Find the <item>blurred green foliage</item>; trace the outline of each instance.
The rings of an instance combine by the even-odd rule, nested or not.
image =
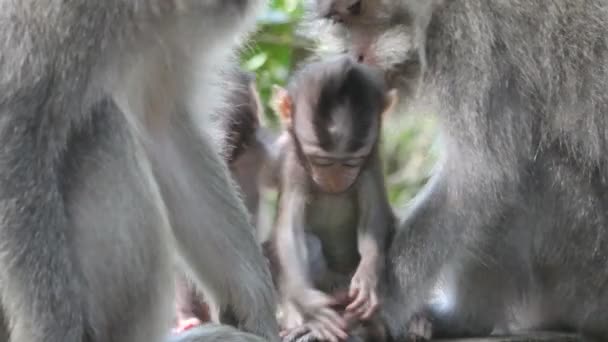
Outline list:
[[[273,84],[284,85],[288,79],[294,67],[309,53],[312,46],[296,34],[297,26],[303,15],[302,0],[272,0],[268,10],[259,20],[259,30],[252,38],[251,42],[243,52],[242,59],[243,67],[256,73],[259,91],[266,110],[265,116],[267,126],[278,130],[277,118],[268,105]],[[393,113],[384,124],[382,150],[387,187],[391,203],[397,207],[403,206],[414,195],[427,180],[436,159],[436,152],[433,146],[436,139],[436,123],[433,115],[420,113],[413,114]]]
[[[266,118],[271,126],[277,127],[277,119],[268,106],[268,102],[273,84],[284,85],[298,58],[298,54],[305,54],[307,50],[304,40],[296,36],[295,32],[298,23],[303,14],[302,0],[272,0],[268,9],[264,15],[258,19],[259,29],[252,39],[252,45],[243,52],[242,63],[245,68],[256,73],[258,85],[261,97],[266,107]]]

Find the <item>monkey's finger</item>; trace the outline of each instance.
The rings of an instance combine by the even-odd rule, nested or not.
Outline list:
[[[432,335],[432,324],[425,316],[419,315],[414,315],[411,319],[408,325],[408,340],[415,341],[426,341],[431,339]]]
[[[299,327],[287,329],[284,329],[279,332],[279,337],[281,337],[285,341],[289,340],[293,340],[304,334],[308,332],[309,330],[307,327],[303,326],[299,326]]]
[[[346,335],[345,329],[340,326],[338,322],[332,321],[336,317],[331,317],[329,313],[319,313],[316,318],[315,325],[316,329],[323,332],[327,331],[333,335],[342,336]]]
[[[305,335],[300,339],[297,341],[299,342],[304,339],[305,339],[309,336],[314,336],[314,338],[320,341],[326,339],[325,335],[319,322],[317,321],[312,321],[307,324],[309,328],[309,333]]]
[[[349,297],[352,301],[352,299],[357,297],[359,293],[360,289],[360,285],[358,281],[354,280],[353,281],[349,290]]]
[[[366,301],[366,304],[358,308],[354,311],[354,315],[360,319],[360,320],[364,320],[363,316],[364,316],[369,307],[369,305]]]
[[[372,291],[370,294],[369,300],[367,306],[361,316],[361,319],[366,320],[370,319],[372,316],[376,311],[379,305],[376,293]]]
[[[359,311],[366,303],[369,296],[369,291],[366,286],[359,289],[359,290],[356,298],[347,306],[346,310],[349,311]]]
[[[377,304],[377,300],[373,291],[369,291],[368,297],[366,298],[365,299],[365,303],[356,309],[355,313],[360,319],[365,320],[369,318],[374,312],[376,310]]]
[[[322,325],[323,330],[328,330],[331,334],[339,337],[345,339],[349,336],[346,332],[346,323],[343,318],[338,315],[337,313],[330,309],[327,309],[318,317],[319,325]]]
[[[342,330],[344,330],[347,328],[347,324],[344,318],[331,308],[324,308],[320,310],[320,314],[319,316],[325,320],[328,321],[337,326]]]
[[[301,336],[295,341],[293,342],[320,342],[322,339],[316,335],[311,331],[309,331],[309,332]]]
[[[326,339],[334,340],[340,339],[344,340],[344,339],[348,338],[348,334],[344,331],[331,324],[326,324],[328,325],[323,325],[319,327],[319,330],[322,331]]]
[[[288,329],[284,331],[286,332],[285,336],[281,337],[283,342],[294,342],[298,340],[304,335],[310,332],[310,328],[305,325],[303,325],[292,329]]]
[[[321,324],[316,324],[315,327],[316,333],[317,331],[316,335],[318,339],[323,341],[338,342],[338,337],[332,333],[328,327],[326,327]]]
[[[354,282],[350,285],[350,289],[348,291],[348,297],[351,299],[357,297],[357,293],[359,293],[359,285],[355,282]]]

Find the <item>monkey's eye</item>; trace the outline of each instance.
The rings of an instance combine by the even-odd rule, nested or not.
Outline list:
[[[354,159],[349,159],[342,162],[342,163],[344,166],[353,168],[355,167],[359,167],[363,164],[364,158],[352,158]]]
[[[328,167],[334,164],[334,160],[330,158],[318,157],[309,157],[309,160],[312,165],[319,167]]]
[[[358,0],[350,6],[348,7],[348,11],[351,15],[355,15],[357,16],[361,14],[362,2],[361,0]]]

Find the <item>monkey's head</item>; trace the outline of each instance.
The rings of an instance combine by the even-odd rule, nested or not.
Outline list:
[[[445,0],[307,0],[309,18],[305,22],[307,33],[320,42],[320,49],[330,53],[347,53],[360,62],[381,68],[385,73],[389,86],[399,88],[402,99],[410,95],[420,79],[426,62],[424,54],[427,30],[433,11]]]
[[[388,90],[380,71],[356,62],[347,56],[341,56],[333,60],[309,64],[298,72],[286,90],[275,86],[273,97],[273,106],[280,116],[285,127],[289,132],[299,154],[300,161],[308,171],[312,180],[319,190],[330,193],[344,192],[354,184],[371,154],[376,152],[376,146],[379,139],[382,116],[388,112],[396,101],[396,91]]]

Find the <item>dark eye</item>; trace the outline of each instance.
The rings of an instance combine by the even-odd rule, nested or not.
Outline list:
[[[357,16],[361,14],[362,1],[360,0],[358,0],[350,6],[348,7],[348,11],[351,15],[355,15]]]
[[[342,162],[342,163],[344,166],[353,168],[355,167],[359,167],[363,164],[364,158],[352,158],[354,159],[349,159]]]
[[[334,160],[330,158],[316,157],[310,157],[309,159],[310,163],[314,165],[315,166],[322,167],[326,167],[330,166],[334,164]]]

